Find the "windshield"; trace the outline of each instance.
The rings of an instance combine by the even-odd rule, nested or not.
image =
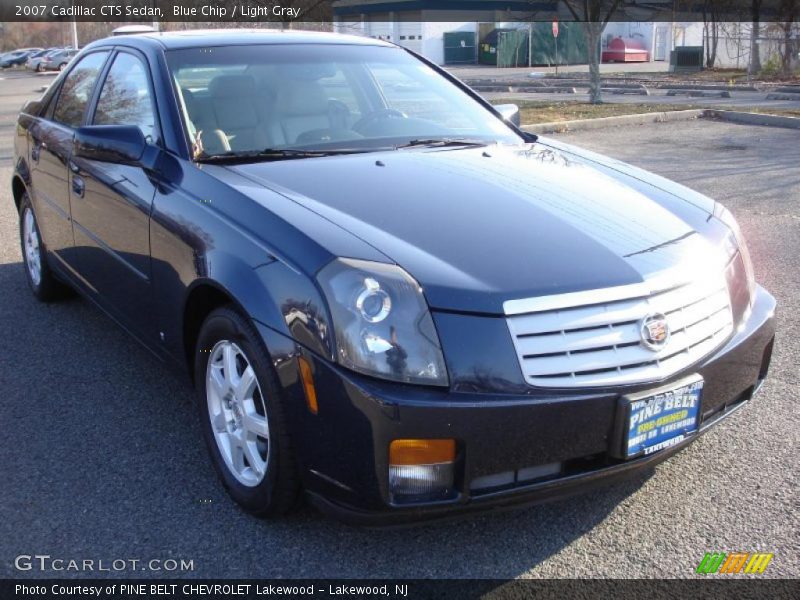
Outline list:
[[[376,46],[308,44],[304,45],[257,45],[168,51],[167,58],[182,108],[186,131],[196,158],[271,150],[366,151],[407,146],[411,142],[438,140],[517,144],[523,139],[490,111],[422,62],[400,49]]]

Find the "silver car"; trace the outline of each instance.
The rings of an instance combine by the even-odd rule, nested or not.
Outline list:
[[[63,50],[60,48],[49,48],[33,55],[29,58],[26,64],[26,68],[33,71],[40,72],[44,71],[43,63],[46,57],[52,56],[54,54]]]
[[[78,50],[72,49],[60,49],[52,54],[45,56],[41,64],[43,71],[60,71],[64,69],[78,52]]]

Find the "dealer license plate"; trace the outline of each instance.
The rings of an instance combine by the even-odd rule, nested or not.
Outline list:
[[[628,405],[624,451],[627,458],[639,455],[648,455],[679,443],[697,430],[700,403],[704,383],[701,378],[681,386],[663,391],[653,391],[642,395],[628,396],[624,398]]]

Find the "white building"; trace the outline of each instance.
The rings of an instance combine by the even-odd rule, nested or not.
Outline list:
[[[437,64],[444,64],[444,32],[465,32],[477,35],[478,29],[478,22],[470,22],[417,21],[393,19],[391,14],[376,14],[359,21],[334,21],[334,31],[372,37],[389,41],[419,53]]]
[[[498,27],[522,13],[512,11],[526,10],[531,5],[525,0],[487,0],[480,2],[481,6],[497,6],[497,10],[469,10],[472,21],[449,21],[454,11],[428,7],[445,6],[446,2],[429,2],[417,0],[338,0],[334,5],[334,31],[368,36],[389,41],[418,52],[437,64],[444,64],[444,34],[453,32],[472,33],[477,37],[480,23],[497,23]],[[513,27],[525,27],[524,23],[515,20]],[[462,15],[464,11],[455,11]],[[393,11],[386,8],[399,9]]]
[[[424,2],[417,0],[338,0],[334,5],[334,31],[368,36],[389,41],[418,52],[437,64],[445,64],[445,33],[458,32],[475,34],[476,56],[480,23],[493,23],[497,27],[526,27],[524,7],[529,3],[513,0],[480,2],[484,6],[493,4],[503,9],[468,12],[473,21],[445,21],[454,11],[429,9],[424,7],[441,5],[441,2]],[[704,46],[704,22],[626,22],[609,22],[601,39],[602,51],[614,37],[636,39],[647,49],[650,61],[669,61],[671,51],[679,46]],[[746,68],[749,62],[751,23],[723,22],[718,24],[716,66],[726,68]],[[781,39],[771,29],[769,23],[762,23],[762,33],[760,37],[760,54],[762,63],[781,48]],[[398,10],[386,11],[387,7]]]

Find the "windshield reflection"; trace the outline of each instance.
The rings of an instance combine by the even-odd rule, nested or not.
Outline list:
[[[192,145],[195,158],[284,150],[374,150],[407,146],[412,140],[516,144],[524,141],[509,125],[427,65],[401,49],[367,45],[312,44],[294,45],[266,45],[178,50],[167,53],[181,105],[188,138]]]

